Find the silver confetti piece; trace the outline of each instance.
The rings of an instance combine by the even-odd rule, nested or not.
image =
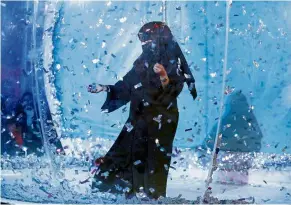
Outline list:
[[[133,128],[133,127],[130,122],[126,123],[125,125],[127,129],[127,132],[130,132]]]
[[[168,105],[167,110],[171,107],[173,103],[172,102]]]
[[[127,187],[123,189],[123,192],[129,192],[131,190],[129,189],[131,188]]]
[[[109,176],[109,172],[107,171],[103,173],[101,173],[101,177],[102,176],[108,177]]]
[[[161,119],[162,115],[158,115],[158,117],[154,117],[153,120],[159,123],[161,122]]]
[[[136,89],[142,86],[142,84],[140,83],[137,84],[133,87]]]
[[[103,109],[105,110],[101,110],[101,113],[108,113],[109,112],[108,109]]]
[[[149,188],[149,191],[152,193],[156,192],[155,191],[155,189],[153,188]]]
[[[186,79],[190,79],[191,77],[191,75],[184,73],[184,75]]]
[[[168,170],[168,166],[169,165],[165,164],[164,165],[165,170]]]
[[[149,103],[148,102],[144,102],[144,106],[149,106]]]
[[[138,160],[134,162],[134,165],[138,165],[142,163],[140,162],[142,161]]]
[[[143,98],[142,102],[143,100],[143,104],[145,107],[150,105],[149,104],[149,103],[145,101],[144,100]]]
[[[157,140],[156,138],[155,142],[158,148],[160,146],[158,138]]]
[[[178,62],[177,75],[180,76],[180,72],[182,72],[181,67],[181,62],[180,58],[178,58]]]

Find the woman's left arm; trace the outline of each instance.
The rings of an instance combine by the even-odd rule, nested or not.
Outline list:
[[[158,64],[155,64],[153,69],[155,73],[159,75],[160,77],[161,83],[163,88],[164,88],[169,84],[169,80],[168,75],[163,65],[156,63]]]
[[[163,65],[159,64],[156,64],[153,69],[155,73],[159,75],[163,89],[163,91],[159,96],[157,100],[159,102],[163,104],[167,105],[177,98],[180,92],[182,91],[183,87],[183,82],[176,82],[175,80],[171,79],[169,79],[168,75]]]

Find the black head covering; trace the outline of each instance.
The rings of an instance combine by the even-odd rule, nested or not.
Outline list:
[[[169,76],[171,76],[173,81],[175,77],[177,81],[183,81],[187,82],[188,86],[195,81],[188,66],[187,62],[184,56],[169,27],[163,22],[157,21],[153,21],[155,22],[150,22],[141,27],[138,33],[138,37],[142,44],[142,49],[143,51],[140,57],[135,61],[134,65],[138,71],[142,74],[144,74],[144,70],[147,70],[145,75],[151,83],[155,83],[159,84],[160,80],[153,70],[153,66],[157,63],[162,64],[165,68]],[[188,74],[190,77],[185,80],[184,74]]]
[[[143,55],[144,59],[150,59],[156,63],[163,63],[163,62],[169,53],[169,48],[174,46],[175,42],[174,41],[173,36],[168,26],[163,23],[164,22],[160,22],[156,21],[158,22],[151,22],[144,25],[139,31],[138,36],[142,44]]]

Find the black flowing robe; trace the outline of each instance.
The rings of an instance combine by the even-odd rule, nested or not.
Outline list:
[[[104,162],[99,167],[92,184],[92,188],[98,188],[99,191],[104,192],[109,191],[113,193],[124,193],[126,190],[134,193],[139,192],[140,188],[143,187],[143,191],[149,195],[155,198],[166,195],[166,190],[167,178],[170,166],[173,142],[177,127],[179,116],[177,104],[177,98],[183,88],[184,81],[188,84],[190,92],[195,100],[196,94],[196,90],[194,84],[194,79],[188,66],[185,58],[177,43],[169,47],[159,61],[166,68],[169,79],[169,84],[163,88],[158,75],[154,73],[153,67],[156,62],[145,51],[135,62],[132,69],[119,81],[114,85],[109,86],[110,90],[107,95],[107,99],[101,109],[109,113],[130,102],[130,113],[125,125],[122,130],[117,139],[104,158]]]

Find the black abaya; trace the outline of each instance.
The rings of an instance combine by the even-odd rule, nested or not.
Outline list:
[[[166,195],[166,189],[167,179],[171,158],[173,142],[177,127],[179,115],[177,104],[177,98],[183,88],[184,81],[188,84],[191,93],[196,99],[196,90],[194,84],[194,79],[183,55],[177,43],[173,41],[166,46],[164,51],[158,60],[145,48],[141,56],[136,60],[132,69],[119,81],[114,85],[110,85],[106,100],[101,109],[111,112],[130,102],[130,110],[129,117],[119,136],[104,158],[104,162],[99,167],[99,169],[94,178],[93,188],[97,188],[101,191],[110,191],[116,193],[121,193],[127,190],[133,193],[139,192],[141,187],[146,194],[155,198]],[[169,84],[163,88],[158,75],[154,73],[153,66],[157,61],[165,67],[169,78]]]

